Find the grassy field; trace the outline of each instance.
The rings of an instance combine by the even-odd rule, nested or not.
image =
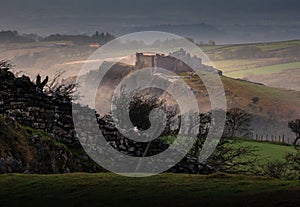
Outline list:
[[[256,65],[265,61],[264,59],[252,59],[248,60],[234,59],[229,59],[231,60],[227,60],[213,61],[214,66],[219,69],[222,70],[225,75],[228,73],[233,72],[231,71],[243,70],[246,68],[252,68],[256,66]]]
[[[281,71],[292,69],[300,69],[300,62],[292,62],[294,63],[281,64],[263,67],[258,67],[258,68],[238,70],[239,71],[225,72],[224,74],[231,77],[236,78],[244,78],[245,76],[249,74],[262,75],[276,73],[283,72]]]
[[[163,174],[145,178],[129,178],[120,176],[110,173],[99,173],[95,174],[83,173],[72,173],[74,174],[38,175],[16,174],[8,174],[0,175],[0,207],[13,206],[50,206],[74,206],[142,206],[146,207],[159,206],[203,206],[207,207],[214,206],[234,206],[298,206],[300,203],[300,181],[288,181],[259,177],[236,175],[231,175],[219,173],[211,175]],[[266,142],[248,141],[242,140],[236,144],[236,147],[243,146],[250,146],[255,148],[258,156],[258,161],[262,163],[273,160],[282,160],[287,153],[294,153],[295,151],[292,146],[286,146]]]
[[[226,90],[227,94],[226,93],[227,104],[230,108],[231,106],[238,107],[247,111],[251,113],[264,116],[268,116],[268,112],[271,111],[283,120],[289,120],[288,113],[289,110],[293,110],[296,112],[293,114],[299,114],[300,110],[300,99],[299,92],[284,89],[268,87],[263,85],[256,84],[245,81],[240,80],[236,80],[222,75],[221,79],[225,90]],[[205,106],[210,109],[210,101],[208,97],[204,96],[202,92],[206,90],[204,84],[201,84],[199,79],[200,78],[196,77],[192,79],[185,79],[186,83],[193,89],[195,93],[200,106],[205,110]],[[259,101],[256,105],[252,104],[253,108],[249,109],[249,106],[252,102],[252,97],[259,97]]]
[[[300,206],[300,181],[289,181],[253,176],[233,175],[218,173],[211,175],[164,174],[143,178],[132,178],[124,177],[110,173],[71,173],[73,174],[39,175],[15,174],[8,174],[0,175],[0,207],[13,206],[28,206],[32,207],[37,206],[112,206],[142,206],[146,207],[159,206],[203,206],[207,207],[214,206],[249,206],[261,206],[265,207],[272,206]],[[293,147],[266,142],[262,142],[242,140],[235,144],[236,147],[243,146],[255,147],[259,163],[275,160],[282,160],[287,153],[296,153]]]
[[[300,74],[300,55],[300,40],[290,40],[292,41],[258,43],[225,45],[205,46],[200,47],[207,55],[211,60],[214,66],[219,69],[222,70],[224,75],[233,78],[243,78],[255,82],[259,82],[272,87],[278,87],[300,91],[298,81]],[[288,76],[289,81],[286,80]],[[291,75],[291,70],[293,74]]]
[[[145,178],[129,178],[118,176],[110,173],[90,174],[77,173],[73,174],[53,175],[22,175],[18,174],[0,175],[0,202],[1,206],[95,206],[142,206],[146,207],[155,206],[233,206],[298,206],[300,203],[300,183],[297,181],[286,181],[263,178],[264,177],[253,177],[218,174],[206,176],[202,175],[182,175],[166,174]]]
[[[268,142],[248,141],[249,140],[245,141],[244,140],[236,144],[237,147],[242,146],[247,146],[251,147],[256,150],[257,158],[258,162],[262,163],[262,164],[267,162],[270,161],[280,160],[284,160],[285,156],[290,153],[292,154],[296,153],[296,151],[293,146],[289,145],[284,145],[276,144]]]
[[[205,52],[209,52],[214,51],[212,52],[218,51],[230,49],[237,49],[246,46],[254,46],[259,48],[263,51],[270,51],[274,50],[285,49],[300,45],[300,40],[292,40],[288,41],[271,42],[259,43],[241,44],[219,45],[208,45],[200,46],[201,49]]]
[[[300,41],[298,40],[293,40],[291,41],[274,42],[268,43],[261,43],[255,44],[256,46],[264,51],[276,50],[280,49],[284,49],[292,47],[299,45],[300,45]]]

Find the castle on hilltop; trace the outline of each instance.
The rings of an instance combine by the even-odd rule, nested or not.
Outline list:
[[[146,68],[150,67],[155,68],[161,68],[166,69],[178,74],[184,72],[193,72],[192,68],[196,69],[200,69],[204,71],[215,73],[222,75],[222,71],[216,69],[211,66],[204,65],[202,62],[202,59],[195,56],[192,57],[191,55],[182,49],[181,48],[178,52],[170,53],[169,55],[153,53],[136,53],[136,59],[135,68],[138,69]]]

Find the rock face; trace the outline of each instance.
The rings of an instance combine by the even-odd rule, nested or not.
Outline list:
[[[7,70],[0,69],[0,115],[0,147],[0,173],[17,172],[22,173],[55,173],[80,172],[98,172],[104,170],[92,161],[84,151],[75,133],[72,117],[72,106],[71,101],[59,96],[48,96],[41,91],[28,77],[24,76],[18,78],[12,73]],[[158,139],[151,142],[150,148],[146,150],[148,143],[135,142],[121,135],[111,121],[105,118],[101,118],[97,117],[98,124],[108,143],[117,150],[127,155],[140,157],[143,156],[150,156],[161,152],[168,148],[168,144]],[[181,162],[169,170],[170,172],[181,173],[203,173],[205,174],[215,172],[212,168],[202,163],[193,158],[185,157]],[[80,106],[75,106],[85,110],[95,113],[92,109]],[[80,137],[85,136],[88,141],[89,135],[79,134]]]

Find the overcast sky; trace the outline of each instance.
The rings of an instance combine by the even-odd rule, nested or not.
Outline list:
[[[150,26],[164,24],[196,24],[204,22],[217,27],[223,27],[227,25],[270,25],[278,27],[285,26],[299,27],[300,23],[300,1],[296,0],[150,0],[56,0],[0,0],[1,4],[0,11],[0,29],[12,29],[27,33],[31,32],[45,35],[51,33],[91,33],[97,29],[118,34],[123,32],[123,28],[139,26]]]

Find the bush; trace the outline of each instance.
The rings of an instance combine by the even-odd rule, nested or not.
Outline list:
[[[266,164],[262,166],[262,170],[263,170],[262,174],[265,176],[267,176],[273,178],[281,179],[286,177],[287,173],[287,165],[286,163],[282,161],[277,160],[275,161],[270,161]]]
[[[288,167],[289,173],[289,177],[291,178],[300,180],[300,151],[299,151],[295,154],[289,154],[286,156],[286,160]]]
[[[300,119],[298,119],[288,122],[288,127],[295,133],[296,137],[296,139],[295,139],[293,144],[294,144],[295,149],[300,149],[300,147],[298,143],[298,142],[300,139]]]
[[[255,155],[256,150],[252,147],[248,146],[240,146],[236,145],[236,143],[242,141],[240,140],[234,140],[226,138],[222,138],[220,142],[215,151],[208,160],[207,163],[215,168],[217,171],[229,173],[248,174],[254,174],[253,170],[256,163],[256,153]]]

